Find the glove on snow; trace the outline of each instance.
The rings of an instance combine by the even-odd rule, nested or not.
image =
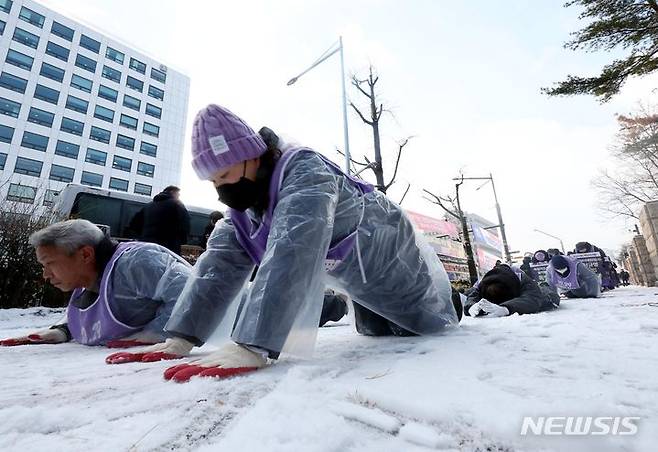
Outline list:
[[[488,317],[501,317],[510,315],[509,310],[505,307],[497,305],[485,299],[482,299],[469,308],[469,315],[472,317],[477,317],[481,313],[486,313]]]
[[[67,342],[67,337],[66,333],[59,329],[47,329],[38,331],[27,336],[2,340],[0,340],[0,346],[15,346],[22,345],[45,344],[54,344]]]
[[[163,360],[179,359],[188,355],[194,346],[192,343],[182,338],[175,337],[166,339],[165,343],[159,343],[134,353],[124,352],[115,353],[108,356],[105,360],[107,364],[119,364],[133,362],[153,362]]]
[[[105,344],[109,348],[126,348],[138,346],[147,346],[157,344],[162,341],[162,336],[152,332],[143,330],[121,339],[109,341]]]
[[[208,377],[227,378],[240,374],[253,371],[263,367],[267,364],[267,358],[263,355],[253,351],[239,344],[230,343],[225,345],[217,351],[204,358],[169,368],[165,372],[163,377],[167,380],[173,380],[177,382],[187,382],[192,376]]]

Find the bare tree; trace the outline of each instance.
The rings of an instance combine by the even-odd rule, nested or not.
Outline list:
[[[468,228],[468,224],[465,216],[461,208],[459,193],[459,187],[464,183],[463,175],[461,175],[461,180],[455,184],[455,196],[439,196],[425,189],[422,190],[432,198],[424,198],[441,207],[447,213],[457,219],[460,223],[462,230],[463,245],[467,258],[467,263],[469,271],[469,275],[471,284],[475,284],[478,279],[476,264],[470,239],[470,232]],[[446,204],[450,204],[451,208],[446,207]]]
[[[359,79],[356,75],[352,76],[352,83],[361,94],[366,97],[368,103],[369,115],[364,115],[360,109],[351,101],[350,105],[363,122],[372,128],[374,153],[374,162],[370,161],[367,156],[364,157],[366,166],[374,172],[376,180],[377,189],[384,193],[392,186],[396,179],[402,153],[404,148],[412,137],[410,136],[398,142],[398,149],[393,173],[389,181],[385,181],[381,149],[380,126],[380,121],[385,110],[383,104],[378,99],[375,91],[375,87],[380,77],[374,73],[373,66],[370,64],[368,77],[364,79]],[[405,194],[402,198],[401,203],[409,190],[408,186]]]
[[[41,267],[36,259],[34,251],[28,243],[30,234],[46,226],[57,219],[45,196],[37,196],[37,188],[17,184],[18,190],[10,191],[7,197],[0,202],[0,308],[21,308],[39,306],[66,306],[67,299],[65,295],[43,281]]]
[[[658,197],[658,114],[653,114],[648,107],[641,106],[637,113],[627,116],[621,115],[617,117],[620,127],[613,149],[613,153],[616,163],[615,171],[601,170],[592,184],[598,191],[600,195],[599,201],[602,209],[613,217],[619,216],[637,219],[639,208],[645,203]]]

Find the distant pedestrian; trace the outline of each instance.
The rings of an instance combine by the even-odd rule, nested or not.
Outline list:
[[[213,211],[209,217],[209,222],[206,226],[204,230],[203,248],[206,248],[207,241],[210,235],[214,229],[216,224],[220,220],[224,218],[223,212],[217,211]]]
[[[181,254],[181,246],[187,242],[190,226],[190,217],[188,211],[179,199],[180,189],[175,186],[168,186],[134,216],[128,228],[141,241],[159,244],[179,255]]]

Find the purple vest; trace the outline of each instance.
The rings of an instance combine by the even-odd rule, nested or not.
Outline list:
[[[277,204],[286,166],[294,155],[300,152],[313,152],[325,162],[330,169],[339,174],[344,176],[363,194],[373,191],[373,186],[355,177],[346,174],[335,164],[320,154],[308,148],[299,147],[285,152],[277,162],[273,171],[269,189],[269,204],[259,225],[254,225],[247,213],[229,209],[231,219],[235,228],[237,240],[256,265],[260,265],[267,246],[273,214]],[[329,270],[348,255],[354,245],[358,228],[353,232],[338,242],[331,244],[326,257],[325,268]]]
[[[72,301],[84,293],[84,288],[75,288],[67,309],[67,317],[68,327],[72,336],[76,342],[86,345],[99,345],[111,340],[126,336],[141,329],[141,327],[131,327],[119,321],[112,312],[112,305],[114,301],[112,294],[112,286],[111,279],[115,263],[126,251],[143,245],[140,243],[132,242],[120,243],[103,271],[100,284],[99,295],[92,305],[84,309],[77,308]]]
[[[569,275],[566,277],[562,277],[551,265],[547,275],[550,283],[559,288],[565,290],[571,290],[578,289],[580,286],[577,275],[578,261],[575,259],[565,257],[569,265]]]

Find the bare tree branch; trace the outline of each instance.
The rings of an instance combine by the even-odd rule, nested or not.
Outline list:
[[[410,189],[411,185],[408,182],[407,187],[403,195],[398,204],[399,205],[401,206],[404,200]]]
[[[439,206],[446,212],[454,217],[460,220],[460,216],[455,212],[445,207],[444,203],[445,199],[440,197],[425,189],[422,190],[433,198],[433,200],[429,198],[425,197],[424,198],[428,200],[430,202]]]
[[[366,119],[364,116],[355,105],[351,102],[350,101],[350,105],[355,111],[359,116],[363,122],[371,126],[373,125],[373,122]]]

